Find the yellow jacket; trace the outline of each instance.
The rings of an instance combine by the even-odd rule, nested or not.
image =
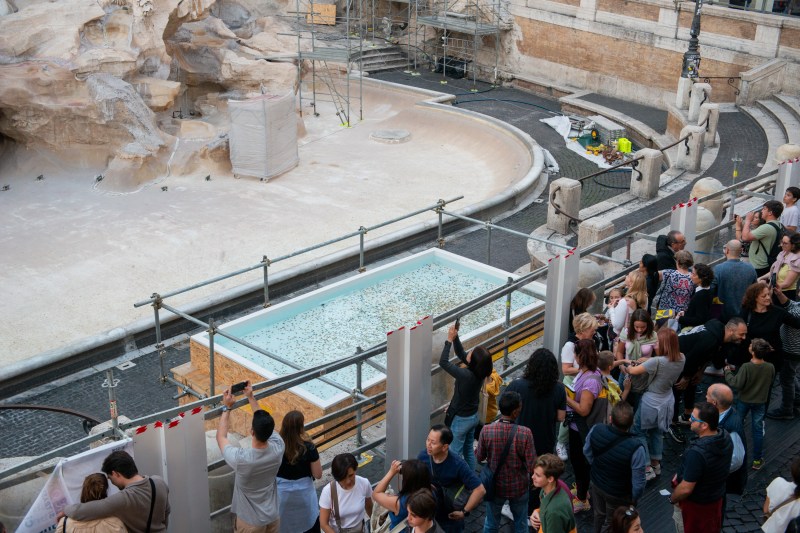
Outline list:
[[[496,399],[500,392],[500,388],[503,383],[502,377],[493,369],[492,373],[489,377],[485,386],[485,391],[487,396],[486,401],[486,414],[484,422],[486,424],[493,423],[498,413],[497,401]]]

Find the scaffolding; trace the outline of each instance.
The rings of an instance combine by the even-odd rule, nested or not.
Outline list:
[[[295,0],[295,35],[297,39],[299,101],[302,116],[304,102],[311,106],[315,116],[319,116],[317,105],[324,100],[333,104],[342,126],[350,127],[352,123],[352,108],[358,103],[358,121],[363,120],[363,91],[361,79],[364,28],[360,21],[364,11],[363,0],[345,0],[344,5],[318,3],[311,0]],[[358,67],[359,77],[357,94],[352,89],[352,68],[355,63]],[[304,63],[310,64],[311,76],[304,85],[303,72]],[[304,43],[309,43],[311,49],[304,49]],[[340,8],[343,14],[336,14]]]
[[[502,0],[388,0],[386,4],[388,13],[383,20],[389,19],[394,24],[403,25],[406,31],[405,45],[408,52],[408,73],[416,73],[421,64],[427,64],[431,69],[442,73],[442,83],[446,83],[446,74],[455,77],[471,77],[474,86],[480,71],[491,72],[490,77],[494,83],[497,79],[500,38],[500,31],[511,28],[510,19]],[[493,64],[485,63],[480,53],[486,48],[484,38],[491,38],[493,49],[488,56],[493,55]],[[396,4],[408,5],[400,13],[406,12],[406,20],[393,19]]]

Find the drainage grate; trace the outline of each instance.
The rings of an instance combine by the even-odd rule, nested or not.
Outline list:
[[[134,367],[137,365],[132,361],[128,361],[116,366],[119,370],[126,370]]]

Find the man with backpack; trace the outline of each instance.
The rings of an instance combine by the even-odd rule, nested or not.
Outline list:
[[[763,224],[751,230],[750,226],[754,215],[754,211],[748,212],[743,223],[740,217],[736,218],[737,232],[741,231],[742,242],[751,242],[749,255],[750,261],[756,271],[758,278],[767,273],[780,251],[780,240],[786,232],[779,219],[783,211],[783,206],[779,201],[769,200],[763,206],[760,212]]]

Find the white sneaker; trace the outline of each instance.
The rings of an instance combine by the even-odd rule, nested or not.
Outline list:
[[[510,509],[509,503],[505,503],[502,508],[501,510],[501,514],[506,517],[513,522],[514,518],[514,517]]]
[[[564,461],[568,460],[568,451],[566,446],[564,443],[558,442],[556,445],[556,453],[561,460]]]

